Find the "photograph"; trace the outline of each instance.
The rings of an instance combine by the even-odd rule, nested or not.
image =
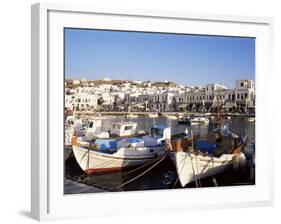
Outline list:
[[[168,33],[118,30],[92,29],[65,27],[63,32],[64,50],[64,122],[64,145],[63,149],[64,157],[64,194],[102,193],[113,192],[156,190],[165,190],[197,188],[233,187],[245,185],[255,185],[255,126],[256,122],[255,111],[256,90],[255,85],[256,61],[256,41],[254,37],[227,36],[179,33]]]

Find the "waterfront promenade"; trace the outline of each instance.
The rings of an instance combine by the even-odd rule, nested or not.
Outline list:
[[[190,115],[195,114],[203,114],[209,116],[215,116],[218,114],[215,112],[204,112],[206,113],[200,112],[147,112],[141,111],[133,112],[113,111],[103,111],[99,112],[91,111],[75,111],[76,115],[94,115],[98,114],[102,115],[121,116],[129,115],[148,116],[152,114],[157,114],[161,116],[165,115],[170,116],[168,115],[175,116],[181,116],[184,114]],[[231,116],[235,117],[239,116],[244,117],[253,117],[256,115],[252,113],[248,113],[226,112],[222,112],[221,115],[226,116]]]

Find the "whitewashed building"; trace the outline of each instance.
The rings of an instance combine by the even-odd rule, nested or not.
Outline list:
[[[115,101],[116,96],[112,95],[111,93],[105,92],[106,93],[102,93],[101,96],[103,100],[103,105],[113,105]]]
[[[77,94],[69,95],[65,95],[65,108],[69,109],[84,110],[92,110],[97,108],[97,101],[98,97],[96,95],[88,93],[75,93]]]
[[[203,106],[209,109],[216,108],[220,106],[226,110],[243,109],[255,109],[255,93],[254,84],[252,80],[237,80],[235,83],[235,89],[227,89],[224,85],[216,84],[207,84],[204,89],[194,89],[184,94],[179,94],[175,96],[175,100],[178,110],[189,110],[192,108],[196,107],[197,109]]]

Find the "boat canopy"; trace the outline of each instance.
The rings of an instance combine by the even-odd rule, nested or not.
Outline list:
[[[198,151],[199,150],[204,153],[205,152],[207,152],[209,154],[213,154],[215,149],[217,148],[217,144],[213,144],[203,140],[200,140],[196,142],[195,147]]]
[[[115,151],[116,149],[117,144],[117,140],[115,139],[96,139],[95,144],[97,145],[97,149],[100,151],[106,151],[111,149],[111,150]]]

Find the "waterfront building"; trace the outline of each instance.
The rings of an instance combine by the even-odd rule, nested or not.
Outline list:
[[[220,107],[227,111],[242,110],[255,110],[255,93],[254,84],[252,80],[237,80],[234,89],[228,89],[224,85],[216,84],[208,84],[202,89],[193,89],[186,93],[177,95],[174,100],[175,100],[177,106],[177,110],[194,110],[198,111],[203,110],[211,111],[212,110],[216,110],[216,108]]]
[[[110,105],[113,105],[115,101],[115,99],[116,97],[110,93],[106,92],[105,92],[101,94],[101,97],[103,101],[102,105],[108,105],[106,106]]]
[[[238,108],[251,108],[251,109],[255,107],[255,93],[254,84],[252,80],[238,80],[236,81],[235,90],[235,94],[236,104]]]
[[[99,98],[95,95],[90,93],[77,93],[75,94],[69,95],[65,95],[65,108],[73,110],[74,109],[79,111],[80,110],[89,110],[96,109],[98,104],[97,99]]]
[[[130,108],[131,111],[153,111],[157,112],[182,111],[214,111],[219,107],[226,111],[254,111],[255,107],[255,93],[254,82],[251,80],[237,80],[235,83],[235,88],[229,90],[226,86],[216,83],[208,84],[203,87],[175,85],[177,84],[167,85],[162,83],[140,82],[127,82],[115,84],[111,84],[83,85],[71,87],[72,86],[66,87],[65,91],[66,95],[65,102],[65,106],[69,108],[75,107],[76,109],[95,108],[99,105],[99,109],[106,109],[113,110],[117,108]],[[82,81],[86,84],[86,79]]]

